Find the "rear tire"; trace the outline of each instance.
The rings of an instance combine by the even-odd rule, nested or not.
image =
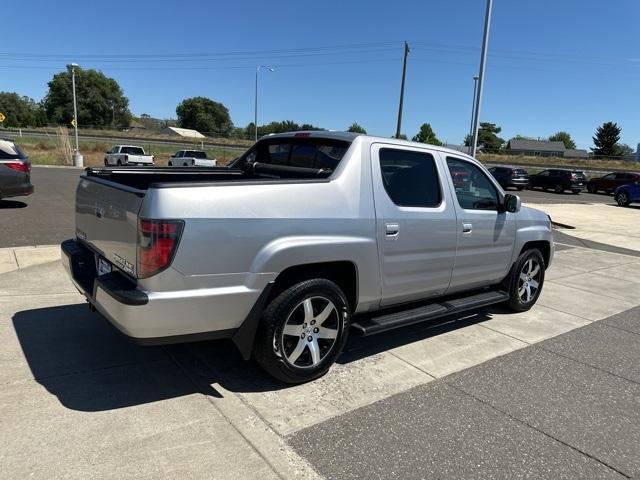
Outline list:
[[[545,261],[539,249],[530,249],[522,253],[514,265],[509,275],[508,284],[508,289],[509,299],[505,304],[512,310],[518,312],[526,311],[533,307],[539,296],[543,286],[545,274]]]
[[[588,192],[594,194],[598,193],[597,192],[597,188],[595,184],[588,184],[587,187]]]
[[[119,158],[117,161],[117,166],[122,166],[122,162]]]
[[[582,190],[575,189],[571,191],[573,192],[571,193],[575,194],[579,194],[581,191]]]
[[[168,162],[168,166],[171,167],[172,165],[173,167],[172,162]]]
[[[188,166],[188,163],[185,162],[184,164],[183,162],[183,166],[186,167]]]
[[[350,323],[347,299],[341,289],[334,283],[326,279],[312,279],[294,285],[278,295],[265,310],[257,332],[253,354],[256,361],[270,375],[283,382],[290,384],[299,384],[319,378],[327,372],[341,353],[347,340]]]
[[[523,191],[525,187],[523,186],[518,186],[517,189],[519,191]]]

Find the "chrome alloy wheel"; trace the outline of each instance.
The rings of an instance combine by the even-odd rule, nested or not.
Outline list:
[[[302,368],[309,368],[316,367],[329,353],[335,345],[342,323],[339,313],[333,302],[322,296],[313,296],[303,300],[292,310],[287,319],[281,332],[279,340],[274,335],[274,351],[282,356],[286,362],[295,367]]]
[[[531,258],[525,262],[520,273],[518,281],[518,294],[519,300],[523,303],[529,303],[535,296],[538,290],[541,276],[541,267],[537,260]]]
[[[626,206],[628,203],[628,198],[626,193],[622,192],[616,196],[616,202],[621,206]]]

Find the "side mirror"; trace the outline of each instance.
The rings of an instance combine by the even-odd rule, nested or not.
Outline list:
[[[521,200],[519,196],[512,194],[505,194],[503,204],[506,211],[511,213],[515,213],[521,210]]]

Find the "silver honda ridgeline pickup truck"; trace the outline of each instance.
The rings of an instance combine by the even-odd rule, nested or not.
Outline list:
[[[501,302],[516,312],[530,309],[539,297],[554,250],[550,218],[543,212],[521,206],[519,197],[506,193],[479,162],[457,151],[408,141],[337,132],[301,132],[266,136],[226,168],[119,168],[89,169],[80,177],[76,199],[76,238],[62,242],[64,264],[74,282],[89,303],[125,334],[146,345],[230,337],[246,359],[252,357],[269,373],[283,382],[300,383],[324,375],[340,354],[350,333],[369,335]]]

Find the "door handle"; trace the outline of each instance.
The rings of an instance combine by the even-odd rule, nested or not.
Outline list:
[[[389,223],[385,224],[385,233],[387,237],[397,237],[399,233],[399,225],[397,224],[396,224]]]
[[[472,232],[472,224],[470,223],[464,223],[463,222],[462,227],[463,234],[467,234]]]

